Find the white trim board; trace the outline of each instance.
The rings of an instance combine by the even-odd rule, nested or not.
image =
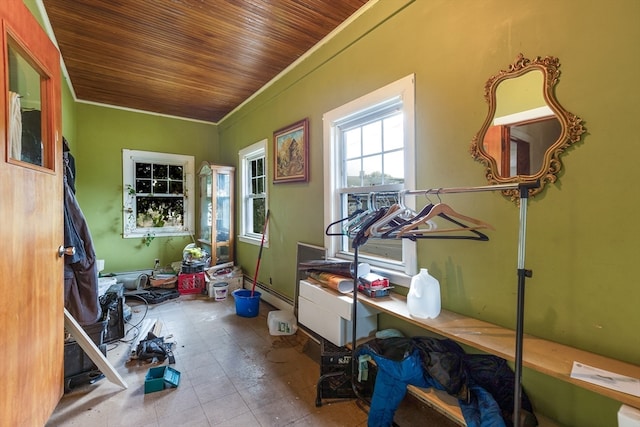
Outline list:
[[[109,381],[126,389],[129,388],[127,384],[110,363],[84,330],[71,315],[65,307],[64,312],[64,322],[65,326],[76,340],[80,346],[106,377]]]

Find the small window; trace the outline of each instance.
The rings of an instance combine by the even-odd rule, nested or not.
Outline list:
[[[415,188],[414,75],[404,78],[323,115],[324,129],[325,174],[325,223],[330,224],[342,218],[346,218],[358,208],[376,208],[370,205],[384,201],[386,205],[396,203],[401,190]],[[405,239],[372,239],[358,249],[359,260],[385,271],[396,284],[404,284],[408,276],[413,275],[416,269],[416,254],[415,243]],[[327,236],[325,242],[330,256],[352,259],[354,255],[351,238],[344,236]],[[377,199],[373,200],[370,196],[374,191]],[[409,207],[413,200],[404,200]]]
[[[239,239],[244,242],[255,244],[261,244],[266,214],[268,206],[267,201],[267,173],[266,152],[267,140],[265,139],[254,144],[240,151],[239,156],[241,188],[240,219],[240,232]],[[265,246],[268,246],[268,230],[265,236]]]
[[[123,154],[123,202],[124,208],[123,237],[128,238],[151,236],[179,236],[191,234],[194,227],[194,204],[188,195],[193,194],[194,182],[194,157],[190,156],[142,151],[128,150],[124,149]]]

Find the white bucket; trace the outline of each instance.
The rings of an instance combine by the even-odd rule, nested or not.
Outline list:
[[[226,300],[228,292],[228,287],[229,289],[228,283],[224,282],[214,282],[213,284],[212,282],[213,296],[216,302],[217,301],[221,301]]]

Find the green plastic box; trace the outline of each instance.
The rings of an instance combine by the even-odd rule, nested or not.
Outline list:
[[[144,393],[146,394],[163,390],[169,388],[174,388],[178,387],[180,379],[180,372],[168,366],[160,366],[156,367],[150,368],[145,377]]]

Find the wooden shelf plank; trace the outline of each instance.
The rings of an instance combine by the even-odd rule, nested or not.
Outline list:
[[[421,388],[415,386],[409,385],[407,389],[409,393],[427,405],[461,426],[467,426],[460,407],[456,399],[443,391],[431,388],[427,389]],[[555,427],[559,426],[556,422],[536,412],[535,415],[538,421],[538,427]]]
[[[515,361],[515,331],[476,319],[445,310],[435,319],[420,319],[411,317],[408,311],[405,297],[395,294],[380,298],[371,298],[358,293],[358,300],[362,303],[421,327],[439,335],[488,353],[499,356],[511,361]],[[640,409],[640,397],[638,397],[569,377],[574,361],[633,378],[640,378],[640,366],[628,363],[529,335],[525,334],[523,338],[523,366],[610,398],[633,407]]]

